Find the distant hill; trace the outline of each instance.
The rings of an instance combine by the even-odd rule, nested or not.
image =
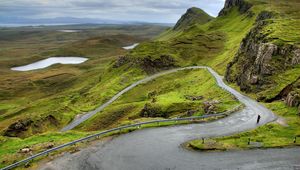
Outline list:
[[[191,8],[187,10],[187,11],[180,19],[176,24],[173,29],[176,30],[181,30],[189,27],[197,23],[198,24],[203,24],[208,22],[212,20],[213,18],[213,17],[209,15],[204,11],[201,9],[194,7]]]
[[[0,26],[5,26],[14,25],[18,26],[35,25],[64,25],[85,24],[97,24],[108,25],[113,24],[132,25],[149,24],[153,24],[151,23],[136,21],[127,21],[111,20],[95,18],[86,18],[66,17],[48,18],[38,19],[34,19],[18,17],[0,16]],[[173,26],[172,24],[168,23],[152,23],[154,24],[166,26]]]

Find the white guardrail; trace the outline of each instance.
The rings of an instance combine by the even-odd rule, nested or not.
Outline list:
[[[93,138],[97,138],[107,134],[111,132],[123,130],[129,128],[137,127],[139,128],[143,125],[151,124],[156,123],[170,122],[175,121],[175,122],[182,121],[193,121],[198,119],[202,119],[214,117],[223,116],[228,116],[229,113],[233,112],[233,110],[237,110],[240,106],[232,110],[227,112],[216,114],[211,114],[202,116],[183,118],[178,118],[162,120],[158,120],[145,122],[129,125],[127,125],[111,129],[95,134],[76,140],[59,146],[46,150],[31,156],[27,158],[10,165],[1,169],[2,170],[9,170],[17,167],[23,164],[25,164],[33,160],[38,157],[45,156],[52,152],[59,150],[66,147],[71,146],[77,143],[83,142]]]

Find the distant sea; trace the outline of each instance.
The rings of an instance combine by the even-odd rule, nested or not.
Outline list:
[[[30,26],[37,27],[48,26],[52,26],[67,25],[73,25],[77,23],[64,23],[48,24],[6,24],[0,23],[0,27],[21,27]]]

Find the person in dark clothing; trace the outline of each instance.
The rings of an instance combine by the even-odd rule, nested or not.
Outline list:
[[[262,116],[258,115],[257,120],[257,125],[260,121],[261,117]]]

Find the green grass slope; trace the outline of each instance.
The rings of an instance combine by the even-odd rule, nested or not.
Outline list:
[[[145,121],[146,119],[159,118],[181,117],[200,116],[205,114],[225,112],[237,107],[239,103],[232,95],[218,87],[213,77],[205,70],[189,70],[185,71],[182,71],[161,77],[142,85],[140,85],[122,96],[110,106],[87,121],[76,129],[87,131],[100,130],[111,127],[115,127],[122,124],[132,123],[138,121]],[[217,102],[213,105],[213,109],[209,113],[205,111],[205,102]],[[199,97],[199,98],[195,100],[191,99]]]
[[[182,16],[176,24],[173,29],[174,31],[178,31],[183,30],[183,31],[189,27],[195,24],[204,24],[208,22],[214,18],[212,17],[206,13],[206,12],[201,9],[195,7],[191,7],[193,8],[188,9],[186,13]]]
[[[84,26],[73,26],[83,31],[75,33],[60,33],[57,29],[66,29],[64,26],[39,28],[24,27],[20,28],[0,28],[0,75],[0,130],[2,135],[17,137],[27,137],[32,135],[49,131],[57,131],[72,120],[76,115],[93,109],[118,91],[124,88],[144,74],[139,71],[131,70],[122,73],[117,70],[109,70],[112,64],[119,57],[127,53],[122,47],[130,45],[134,43],[143,41],[162,31],[167,27],[142,25],[140,26],[102,26],[94,27]],[[26,72],[19,72],[11,71],[10,67],[27,64],[51,56],[83,56],[89,58],[88,62],[78,65],[55,65],[45,69]],[[21,31],[22,36],[18,37]]]

